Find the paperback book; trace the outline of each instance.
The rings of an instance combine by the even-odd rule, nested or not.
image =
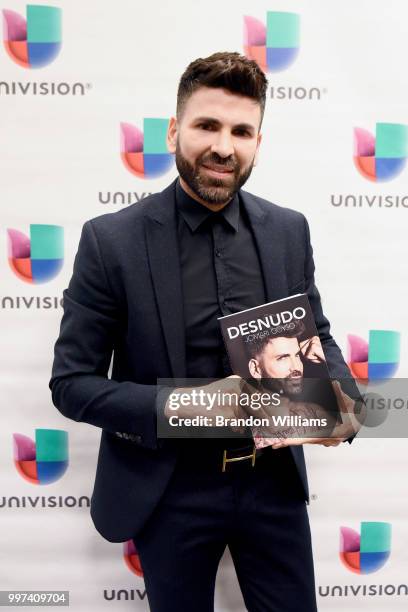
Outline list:
[[[264,405],[260,408],[256,426],[251,427],[256,448],[264,447],[283,437],[309,437],[316,434],[326,438],[338,419],[337,401],[333,390],[323,350],[307,295],[299,294],[219,318],[223,338],[233,373],[239,376],[247,382],[246,389],[251,389],[252,394],[257,393],[257,400],[260,393],[279,395],[280,403]],[[261,415],[268,417],[269,421],[262,419]]]

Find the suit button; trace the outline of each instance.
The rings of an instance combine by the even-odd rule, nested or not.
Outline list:
[[[217,257],[221,257],[221,252],[218,248],[215,252],[215,254]]]

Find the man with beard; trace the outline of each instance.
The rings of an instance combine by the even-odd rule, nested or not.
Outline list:
[[[262,380],[264,384],[269,382],[274,388],[278,386],[282,393],[295,395],[301,392],[302,388],[304,366],[301,358],[302,352],[298,337],[304,332],[304,327],[299,321],[293,322],[293,329],[282,332],[282,335],[276,336],[265,336],[259,340],[247,344],[247,348],[250,356],[248,363],[248,369],[251,377],[256,380]]]
[[[319,378],[327,376],[327,370],[324,356],[319,338],[313,337],[301,340],[305,332],[304,324],[300,321],[294,321],[291,329],[282,331],[281,335],[271,336],[266,335],[262,338],[247,344],[249,358],[248,365],[249,376],[257,380],[262,380],[263,384],[269,384],[274,388],[279,387],[284,394],[295,395],[301,393],[303,386],[303,377]]]
[[[194,61],[187,67],[179,82],[176,116],[169,122],[168,147],[175,155],[179,177],[169,188],[121,211],[85,222],[69,287],[64,293],[64,310],[50,385],[56,407],[67,417],[101,427],[102,435],[91,512],[96,527],[107,540],[118,542],[133,538],[140,556],[150,608],[154,612],[212,612],[217,567],[227,545],[230,549],[247,609],[251,612],[315,612],[316,606],[312,554],[306,503],[308,493],[302,443],[278,450],[255,451],[252,439],[168,440],[158,437],[157,424],[172,414],[165,390],[157,389],[158,378],[218,379],[201,388],[240,391],[241,380],[231,374],[216,318],[304,291],[308,295],[332,376],[351,376],[329,329],[314,282],[314,267],[307,222],[302,214],[278,206],[241,190],[257,161],[268,81],[256,63],[236,53],[219,53]],[[208,415],[207,407],[180,406],[178,416]],[[238,403],[213,408],[231,416],[244,416]],[[108,375],[112,355],[112,374]]]

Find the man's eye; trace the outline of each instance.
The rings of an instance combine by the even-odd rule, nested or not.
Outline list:
[[[215,128],[210,124],[199,124],[198,127],[204,130],[211,130]]]
[[[239,136],[250,136],[250,133],[245,129],[238,129],[237,131],[236,129],[234,133]]]

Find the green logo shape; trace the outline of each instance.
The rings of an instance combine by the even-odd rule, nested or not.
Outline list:
[[[408,126],[401,124],[381,123],[377,123],[376,130],[376,141],[375,156],[378,158],[401,158],[408,157]]]
[[[368,361],[374,363],[398,363],[400,359],[400,333],[395,331],[385,330],[370,330],[369,335],[369,350]]]
[[[31,259],[41,259],[45,260],[50,259],[62,259],[64,254],[63,243],[64,245],[64,229],[60,226],[52,225],[32,224],[30,226],[31,248]]]
[[[35,5],[27,5],[27,43],[60,43],[62,39],[62,10],[56,7]]]
[[[169,120],[161,118],[145,118],[143,123],[144,141],[143,152],[146,154],[169,154],[166,142],[166,139]]]
[[[296,48],[300,46],[300,16],[297,14],[286,12],[267,12],[267,31],[266,46],[273,48]]]
[[[66,431],[49,429],[36,429],[35,433],[36,441],[36,458],[37,462],[43,462],[68,461],[68,434]]]
[[[391,548],[391,524],[382,522],[361,522],[361,530],[360,553],[371,553],[388,552]]]

